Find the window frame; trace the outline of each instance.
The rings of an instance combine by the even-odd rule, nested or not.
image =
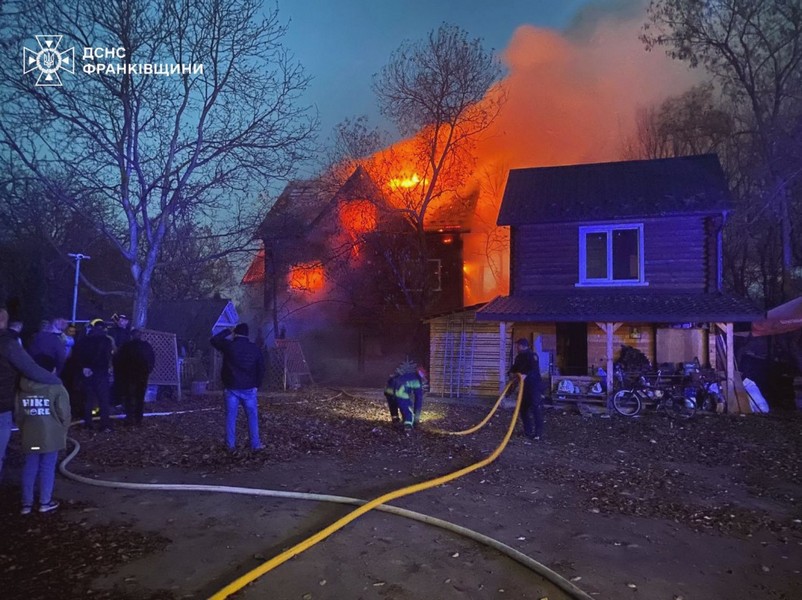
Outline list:
[[[583,226],[579,226],[579,278],[574,287],[621,287],[648,286],[645,276],[644,243],[643,223],[620,223],[618,224],[599,224]],[[613,233],[620,230],[638,230],[638,279],[613,279]],[[607,265],[607,278],[586,278],[587,268],[587,234],[605,233],[607,237],[606,251]]]

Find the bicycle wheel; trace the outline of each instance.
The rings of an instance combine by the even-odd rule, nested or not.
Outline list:
[[[695,415],[697,408],[695,399],[676,395],[666,400],[666,409],[671,417],[687,419],[692,417]]]
[[[613,407],[620,415],[631,417],[636,415],[640,412],[642,405],[639,396],[631,390],[621,390],[613,396]]]

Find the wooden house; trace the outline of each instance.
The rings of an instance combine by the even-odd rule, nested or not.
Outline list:
[[[762,314],[749,303],[722,290],[722,229],[732,203],[724,175],[715,154],[687,157],[511,170],[509,174],[497,222],[510,228],[510,292],[475,310],[474,325],[494,323],[497,328],[495,358],[485,357],[485,372],[478,377],[486,389],[492,379],[502,388],[512,355],[511,339],[525,337],[537,341],[550,359],[549,372],[576,377],[591,377],[602,369],[606,372],[607,389],[612,389],[613,364],[622,344],[638,347],[653,363],[689,361],[695,359],[727,373],[728,401],[734,402],[733,323],[753,320]],[[432,349],[438,344],[433,321]],[[431,372],[438,370],[433,351]]]
[[[405,273],[391,273],[399,279],[389,279],[384,254],[394,251],[388,240],[416,235],[399,210],[393,206],[364,168],[358,167],[342,185],[335,185],[319,179],[290,183],[267,213],[257,233],[264,247],[253,260],[243,279],[246,290],[246,311],[261,323],[265,341],[269,347],[277,337],[301,340],[314,371],[324,379],[329,373],[341,380],[382,382],[387,373],[407,356],[414,342],[403,339],[412,330],[407,322],[393,322],[398,312],[387,299]],[[413,261],[397,260],[392,268],[416,270],[414,276],[427,277],[431,298],[428,309],[432,311],[450,310],[463,305],[462,236],[470,207],[449,211],[447,206],[431,212],[425,223],[428,255],[425,269],[410,266]]]

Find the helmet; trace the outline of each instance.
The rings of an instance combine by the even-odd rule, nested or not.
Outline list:
[[[596,382],[590,387],[590,392],[594,394],[601,394],[602,392],[602,387],[600,382]]]
[[[396,374],[401,375],[410,374],[416,372],[417,366],[415,362],[411,360],[407,359],[396,368]]]
[[[95,318],[97,319],[94,319],[89,323],[91,327],[103,326],[104,328],[106,324],[104,320],[100,318]]]

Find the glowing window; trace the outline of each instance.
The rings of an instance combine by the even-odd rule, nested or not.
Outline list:
[[[324,269],[321,263],[302,263],[291,267],[288,276],[288,286],[292,291],[315,292],[323,288],[324,284]]]

